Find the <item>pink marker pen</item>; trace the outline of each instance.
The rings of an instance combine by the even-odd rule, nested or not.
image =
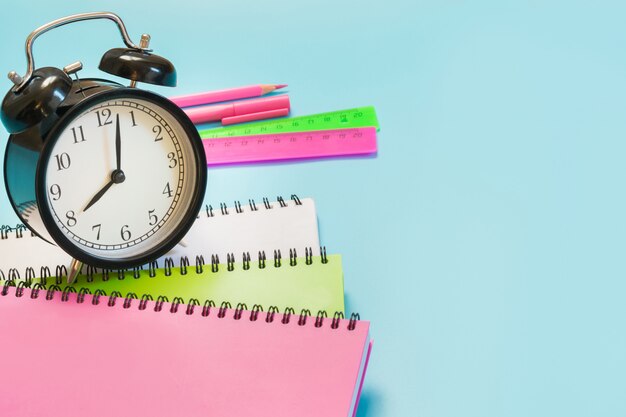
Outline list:
[[[196,124],[219,121],[226,125],[248,121],[259,120],[275,117],[284,116],[289,113],[290,103],[288,95],[280,95],[276,96],[256,99],[246,100],[229,103],[191,108],[184,108],[185,113],[189,116],[192,122]]]

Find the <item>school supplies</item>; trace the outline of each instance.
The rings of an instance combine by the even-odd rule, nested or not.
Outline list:
[[[372,154],[377,152],[376,131],[375,127],[289,133],[228,137],[203,140],[208,166],[229,164],[298,159]]]
[[[0,401],[0,415],[16,417],[39,415],[62,415],[66,417],[128,415],[171,416],[175,415],[194,416],[351,417],[355,414],[371,348],[368,322],[359,320],[355,314],[348,321],[339,313],[283,311],[254,309],[247,311],[245,306],[214,306],[201,300],[185,305],[185,300],[175,299],[171,304],[160,299],[151,301],[137,293],[138,299],[37,288],[11,287],[4,285],[0,293],[0,333],[4,335],[2,343],[3,360],[0,385],[7,387],[27,387],[13,390]],[[68,387],[72,393],[64,401],[59,400],[59,390],[52,387]]]
[[[275,202],[263,197],[263,202],[250,199],[246,202],[235,201],[233,206],[221,202],[217,208],[206,204],[194,224],[183,240],[186,246],[178,245],[166,255],[158,260],[159,265],[164,265],[164,259],[171,256],[176,266],[183,255],[193,262],[196,256],[202,256],[209,263],[212,255],[225,263],[231,253],[235,262],[243,262],[242,253],[249,253],[251,261],[257,261],[260,251],[271,256],[275,250],[287,256],[290,249],[312,248],[312,256],[319,256],[319,240],[314,200],[293,195],[291,199],[286,200],[280,197]],[[12,269],[23,279],[28,274],[33,278],[43,275],[42,268],[49,268],[53,274],[57,268],[66,268],[71,258],[57,247],[46,242],[20,227],[16,230],[0,229],[0,277],[7,276]],[[87,272],[84,266],[83,273]]]
[[[283,88],[288,86],[285,84],[261,84],[242,87],[206,92],[174,97],[169,99],[180,107],[188,107],[242,99],[261,96]]]
[[[290,103],[288,94],[276,96],[245,100],[227,103],[196,107],[182,109],[194,124],[198,124],[219,121],[226,125],[276,117],[289,115]]]
[[[245,136],[265,134],[288,133],[365,127],[375,127],[378,129],[379,125],[374,107],[370,106],[304,116],[293,117],[268,121],[255,122],[243,125],[233,126],[211,129],[204,129],[199,131],[200,135],[203,139],[210,139],[233,136]]]
[[[232,262],[230,257],[221,264],[215,258],[205,263],[203,256],[192,259],[181,259],[176,268],[170,257],[163,265],[152,263],[145,267],[119,271],[106,271],[90,269],[70,285],[75,291],[86,287],[92,294],[100,290],[107,294],[117,292],[124,295],[129,293],[150,295],[155,301],[160,295],[172,300],[179,296],[186,300],[195,299],[201,300],[209,299],[218,305],[225,301],[234,305],[245,303],[249,306],[260,305],[266,311],[274,306],[283,312],[288,306],[298,310],[307,309],[314,312],[320,310],[344,312],[343,276],[341,255],[310,256],[311,248],[306,248],[299,253],[305,256],[299,257],[294,248],[283,259],[279,252],[263,255],[258,261]],[[56,270],[48,275],[28,280],[28,284],[41,283],[47,286],[65,284],[64,271]],[[10,273],[7,279],[16,280]]]

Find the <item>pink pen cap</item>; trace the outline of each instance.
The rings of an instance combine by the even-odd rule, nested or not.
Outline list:
[[[285,111],[289,112],[290,106],[290,101],[288,95],[277,95],[279,96],[266,97],[254,99],[238,101],[230,103],[189,108],[183,109],[185,112],[195,124],[218,121],[222,121],[226,124],[231,124],[245,121],[258,120],[274,117],[278,117],[276,111],[282,116]]]
[[[228,117],[222,119],[222,124],[226,126],[239,123],[248,122],[273,118],[287,116],[290,110],[289,108],[284,108],[282,109],[270,110],[261,112],[245,114],[243,115]]]

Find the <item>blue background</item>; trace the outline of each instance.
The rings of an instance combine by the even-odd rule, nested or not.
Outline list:
[[[211,170],[207,201],[212,203],[295,193],[316,199],[322,240],[331,252],[344,254],[347,307],[371,322],[376,342],[358,417],[414,415],[431,416],[626,415],[626,336],[624,321],[626,202],[624,195],[626,136],[626,34],[623,2],[525,1],[514,2],[412,1],[181,1],[173,2],[112,1],[14,2],[0,16],[0,70],[25,72],[23,43],[30,30],[50,20],[72,13],[102,9],[120,13],[135,40],[143,32],[151,33],[155,50],[177,64],[180,82],[176,91],[156,90],[171,95],[257,83],[288,82],[295,116],[372,104],[376,106],[382,126],[377,158],[290,163]],[[67,27],[43,36],[35,45],[37,64],[62,66],[79,59],[85,63],[82,77],[102,75],[96,68],[103,51],[122,44],[111,22],[90,22]],[[16,223],[3,191],[0,197],[0,223]]]

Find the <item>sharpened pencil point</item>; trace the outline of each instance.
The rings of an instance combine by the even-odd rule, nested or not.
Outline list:
[[[279,89],[284,88],[288,86],[287,84],[279,84],[274,86],[276,87],[274,88]]]

